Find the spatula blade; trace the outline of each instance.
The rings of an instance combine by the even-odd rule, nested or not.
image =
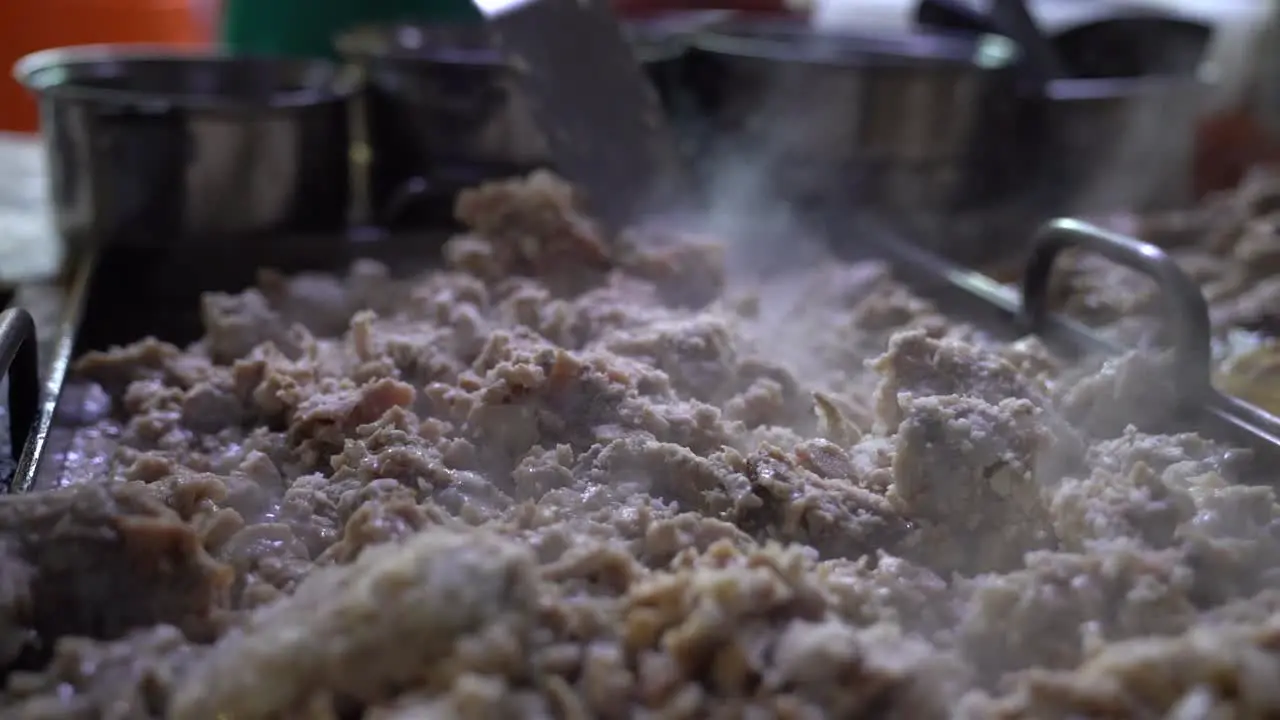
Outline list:
[[[489,21],[495,41],[512,67],[536,121],[547,135],[551,158],[556,170],[584,190],[592,214],[610,231],[620,230],[671,199],[683,180],[674,140],[656,90],[642,70],[607,0],[472,0]]]

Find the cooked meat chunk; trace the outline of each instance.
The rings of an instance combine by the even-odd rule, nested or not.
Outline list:
[[[300,585],[292,596],[260,612],[248,626],[224,636],[182,681],[169,708],[168,717],[196,719],[226,714],[235,717],[271,717],[315,708],[314,692],[370,703],[387,699],[394,688],[417,682],[433,683],[431,664],[439,663],[440,681],[448,682],[450,656],[466,643],[510,642],[511,661],[517,661],[521,635],[529,633],[538,610],[535,571],[530,552],[516,545],[476,533],[460,535],[444,531],[424,531],[400,546],[388,545],[366,553],[359,564],[319,572]]]
[[[227,607],[233,571],[209,556],[196,529],[183,522],[180,515],[140,484],[122,483],[103,485],[84,485],[71,489],[0,497],[0,533],[4,571],[0,646],[11,663],[23,646],[33,642],[50,643],[61,637],[74,635],[113,640],[132,630],[163,623],[178,626],[194,637],[208,637],[214,630],[215,612]]]
[[[1036,407],[1026,400],[1010,398],[993,405],[974,398],[935,396],[912,399],[906,407],[906,416],[897,433],[893,493],[912,517],[925,524],[913,553],[928,557],[931,566],[970,573],[1016,567],[1029,550],[1052,547],[1056,544],[1043,506],[1036,474],[1038,453],[1049,444],[1047,431],[1038,421]]]
[[[52,659],[41,673],[17,672],[10,676],[6,695],[0,701],[0,709],[5,716],[25,720],[97,720],[108,717],[153,720],[164,718],[167,700],[174,691],[174,683],[187,674],[194,660],[204,652],[204,646],[191,643],[176,627],[160,624],[113,641],[90,640],[84,637],[67,637],[57,642]]]

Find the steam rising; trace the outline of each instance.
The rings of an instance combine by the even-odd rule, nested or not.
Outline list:
[[[867,204],[860,208],[838,158],[852,156],[858,97],[816,80],[823,68],[780,68],[756,97],[742,132],[719,143],[701,172],[708,203],[698,216],[686,219],[687,227],[726,241],[731,278],[757,295],[752,332],[769,340],[763,346],[773,359],[786,364],[807,378],[826,377],[845,368],[833,367],[815,351],[815,334],[823,331],[799,320],[814,288],[806,286],[825,277],[813,270],[835,262],[828,247],[832,241],[864,246],[849,221],[855,209],[874,212]],[[1044,218],[1068,214],[1094,215],[1189,203],[1190,148],[1195,124],[1214,100],[1202,77],[1110,81],[1065,80],[1050,88],[1057,127],[1066,129],[1063,154],[1043,178],[1029,178],[1027,183],[1069,181],[1071,186],[1057,188],[1057,206],[1040,208]],[[1061,360],[1045,390],[1055,398],[1056,427],[1067,436],[1110,437],[1125,433],[1125,425],[1160,422],[1172,412],[1167,356],[1156,354],[1106,360],[1087,358],[1072,365]],[[1043,483],[1056,483],[1079,462],[1082,446],[1058,441],[1054,451],[1036,460]],[[817,227],[801,201],[831,202],[835,197],[846,220],[843,228]],[[825,428],[840,421],[822,387],[815,387]],[[827,138],[830,155],[814,157],[815,138]],[[1190,56],[1162,64],[1192,65]],[[1060,165],[1069,159],[1076,163],[1069,173]],[[1221,63],[1216,72],[1240,73]],[[818,15],[818,24],[831,23],[830,17]],[[898,20],[885,17],[883,23],[892,27]],[[1009,254],[1018,254],[1018,247],[1010,243]]]

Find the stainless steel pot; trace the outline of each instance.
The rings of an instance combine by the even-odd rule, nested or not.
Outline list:
[[[1094,216],[1119,211],[1144,211],[1185,207],[1192,201],[1191,172],[1195,130],[1210,86],[1192,73],[1175,75],[1152,75],[1137,77],[1057,80],[1049,85],[1045,105],[1049,130],[1043,167],[1037,181],[1041,188],[1042,216],[1068,214]]]
[[[320,61],[232,57],[139,46],[120,45],[61,48],[28,55],[15,65],[15,77],[38,97],[58,230],[71,246],[106,243],[142,247],[222,243],[265,234],[330,233],[346,225],[349,179],[348,101],[358,89],[357,79],[339,65]]]
[[[1053,40],[1072,78],[1104,78],[1194,74],[1204,58],[1213,30],[1208,24],[1156,13],[1128,12],[1121,9],[1114,15],[1103,15],[1086,24],[1075,26],[1058,34]]]
[[[896,224],[927,245],[945,242],[951,255],[964,256],[966,239],[956,237],[952,219],[963,216],[973,228],[972,242],[985,242],[980,219],[986,209],[1005,201],[1030,163],[1014,141],[1024,124],[1014,72],[1019,51],[1010,40],[993,35],[965,36],[930,34],[872,37],[820,34],[800,22],[769,20],[735,20],[698,35],[692,44],[705,65],[697,90],[713,123],[716,146],[705,169],[713,195],[729,180],[744,207],[755,206],[763,199],[797,205],[847,223],[852,213],[874,215],[877,221]],[[752,176],[757,186],[742,193]]]
[[[347,60],[362,69],[367,83],[363,130],[372,204],[386,221],[400,214],[409,200],[425,195],[447,203],[457,190],[478,182],[549,165],[544,133],[534,122],[525,101],[514,85],[512,72],[492,46],[484,27],[460,26],[387,25],[358,28],[338,38],[336,45]],[[676,64],[685,47],[676,26],[631,27],[638,55],[666,100],[670,102]],[[722,16],[707,15],[707,22]]]

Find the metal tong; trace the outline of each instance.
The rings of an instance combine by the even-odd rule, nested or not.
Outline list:
[[[70,367],[76,337],[97,263],[96,253],[90,251],[72,255],[66,279],[58,282],[65,290],[56,328],[48,328],[54,341],[46,350],[46,356],[41,359],[34,319],[25,309],[14,307],[0,313],[0,368],[6,368],[9,382],[9,397],[11,462],[16,463],[16,468],[5,468],[6,472],[0,473],[0,493],[23,493],[34,488],[40,459],[46,448],[66,376]]]
[[[1149,243],[1109,231],[1078,220],[1056,219],[1044,225],[1034,236],[1023,277],[1020,320],[1027,331],[1042,335],[1060,334],[1063,327],[1079,324],[1055,316],[1049,309],[1049,289],[1055,263],[1063,251],[1072,248],[1094,253],[1144,274],[1156,282],[1162,294],[1165,323],[1173,338],[1172,355],[1179,404],[1182,408],[1200,411],[1227,436],[1254,449],[1280,452],[1280,418],[1252,404],[1217,390],[1212,383],[1212,332],[1207,303],[1199,288],[1162,249]],[[1123,349],[1089,332],[1095,343],[1120,353]]]
[[[34,319],[25,309],[11,308],[0,314],[0,370],[8,379],[8,402],[10,461],[15,464],[20,462],[35,423],[39,406],[40,394],[38,355]],[[17,465],[5,468],[4,477],[8,478]]]

